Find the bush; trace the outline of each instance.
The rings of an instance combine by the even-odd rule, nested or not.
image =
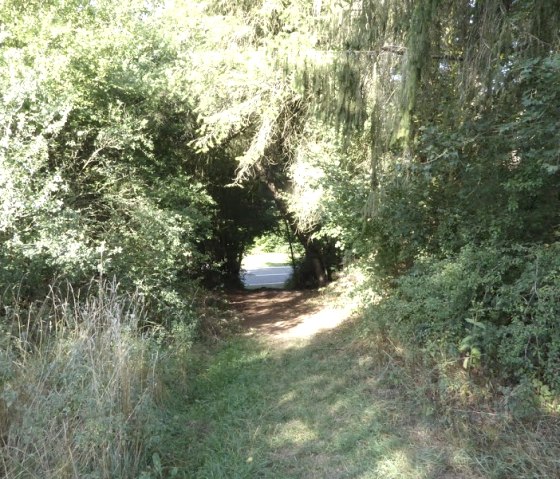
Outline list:
[[[419,261],[409,272],[398,279],[393,293],[369,312],[385,331],[409,342],[419,344],[430,354],[451,356],[461,361],[465,368],[489,372],[509,382],[534,384],[541,392],[560,393],[560,328],[558,321],[560,310],[557,293],[560,288],[560,242],[549,245],[515,246],[504,248],[489,246],[478,248],[470,246],[462,249],[456,256],[442,260],[427,259]]]
[[[163,29],[143,16],[147,13],[135,2],[119,5],[112,1],[82,9],[78,2],[39,2],[20,12],[17,0],[0,4],[0,23],[11,26],[1,34],[0,62],[11,67],[0,71],[0,133],[0,292],[17,286],[20,297],[31,302],[46,297],[48,286],[61,277],[76,286],[85,285],[94,274],[116,275],[128,292],[138,289],[151,300],[162,321],[170,317],[181,318],[189,305],[177,298],[187,297],[208,258],[200,252],[202,242],[210,235],[216,206],[208,192],[208,182],[195,173],[195,155],[185,139],[195,132],[197,126],[188,120],[190,111],[183,87],[175,88],[169,75],[176,53]],[[173,135],[178,128],[182,141]],[[60,30],[60,20],[69,27]]]

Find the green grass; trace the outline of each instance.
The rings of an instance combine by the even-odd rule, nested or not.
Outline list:
[[[155,339],[148,334],[140,334],[140,326],[144,318],[144,307],[140,297],[119,293],[117,283],[102,283],[97,294],[91,294],[78,305],[76,296],[59,294],[55,289],[42,303],[30,306],[26,316],[17,308],[4,308],[8,315],[0,319],[0,457],[0,476],[12,479],[139,478],[150,462],[148,452],[154,439],[154,432],[158,427],[158,393],[159,348]]]
[[[339,333],[299,347],[276,351],[254,340],[238,338],[217,353],[199,372],[197,380],[193,382],[189,400],[185,405],[185,413],[189,423],[197,425],[186,442],[187,468],[194,478],[239,478],[256,477],[279,478],[330,477],[334,478],[361,477],[434,477],[434,472],[446,470],[448,459],[441,451],[441,445],[433,443],[419,449],[411,446],[411,436],[429,427],[416,417],[403,417],[394,400],[394,392],[380,385],[380,375],[371,358],[348,353],[349,336]]]
[[[213,350],[197,350],[186,395],[172,399],[173,420],[177,427],[168,459],[188,478],[397,478],[401,479],[512,478],[558,477],[560,470],[557,459],[560,451],[555,429],[550,420],[541,418],[530,424],[516,422],[508,415],[464,406],[470,399],[450,400],[465,377],[446,378],[450,391],[444,394],[442,384],[434,385],[427,370],[413,367],[365,342],[356,342],[357,326],[351,324],[307,342],[303,342],[286,349],[275,348],[251,338],[237,336]],[[437,390],[442,390],[445,399],[434,397]]]
[[[0,423],[3,434],[0,444],[0,476],[12,478],[129,478],[152,479],[183,478],[272,478],[527,479],[560,477],[560,423],[557,417],[543,412],[518,420],[510,412],[512,396],[504,396],[454,364],[435,364],[385,338],[366,331],[363,319],[346,323],[335,330],[282,347],[253,338],[229,333],[209,334],[212,339],[188,349],[189,342],[176,330],[174,338],[138,334],[133,320],[142,314],[135,299],[121,296],[114,290],[89,299],[79,309],[53,300],[42,307],[56,318],[61,330],[34,343],[24,342],[22,337],[7,335],[1,357],[3,366],[0,401]]]

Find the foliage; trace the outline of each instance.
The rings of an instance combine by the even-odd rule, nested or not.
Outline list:
[[[3,335],[0,405],[0,420],[2,424],[1,468],[6,477],[43,477],[47,478],[86,477],[90,478],[137,477],[150,463],[149,451],[155,447],[159,421],[156,405],[160,395],[157,375],[160,367],[159,353],[155,334],[140,333],[146,314],[145,305],[139,295],[120,294],[117,284],[103,284],[97,295],[91,295],[80,304],[77,297],[54,291],[26,317],[21,317],[18,310],[9,310],[14,328]]]
[[[140,5],[135,2],[104,2],[93,5],[77,1],[36,4],[22,11],[18,2],[5,2],[0,10],[3,26],[0,48],[2,101],[0,163],[0,289],[18,288],[20,298],[42,298],[49,284],[61,277],[78,286],[96,275],[116,276],[130,292],[138,288],[150,299],[152,312],[161,322],[182,316],[189,321],[191,296],[196,288],[196,278],[221,269],[236,277],[242,253],[253,237],[270,227],[265,218],[271,202],[256,188],[227,188],[234,178],[235,160],[220,149],[209,155],[197,154],[191,145],[198,127],[193,104],[197,96],[191,80],[182,73],[192,59],[184,52],[185,42],[192,41],[176,31],[176,17],[157,3]]]
[[[395,335],[461,359],[471,372],[483,370],[552,394],[558,393],[556,312],[559,191],[559,2],[546,0],[340,2],[295,0],[256,2],[222,0],[161,2],[56,0],[22,3],[8,0],[0,4],[0,291],[16,292],[23,309],[44,296],[57,277],[67,280],[78,290],[93,278],[117,277],[125,289],[145,296],[150,319],[169,326],[181,321],[189,336],[196,321],[193,306],[198,287],[238,283],[242,256],[254,239],[275,229],[280,216],[304,249],[300,281],[321,285],[342,262],[359,261],[388,296],[374,316],[384,325],[382,313],[399,320],[388,329]]]
[[[557,133],[551,130],[558,120],[558,112],[550,106],[558,102],[555,82],[559,72],[557,53],[537,58],[512,60],[507,84],[493,96],[493,107],[454,127],[441,121],[419,127],[414,146],[415,157],[396,158],[380,172],[379,209],[367,226],[365,247],[374,247],[376,270],[396,279],[390,296],[374,317],[386,325],[386,318],[399,318],[389,329],[393,335],[423,346],[426,350],[462,358],[465,366],[499,376],[511,384],[528,384],[530,390],[558,394],[558,366],[554,359],[558,341],[554,318],[557,313],[552,291],[558,291],[557,273],[558,181],[556,166],[558,155]]]
[[[323,234],[331,236],[346,250],[346,258],[357,258],[388,287],[387,307],[374,314],[376,319],[399,317],[399,322],[389,329],[398,337],[405,337],[429,350],[436,345],[447,354],[464,357],[467,367],[482,363],[488,372],[494,364],[502,377],[514,382],[542,384],[556,391],[558,371],[549,361],[543,347],[555,354],[554,307],[547,294],[533,294],[526,318],[518,319],[523,301],[531,296],[530,272],[541,255],[554,266],[552,251],[558,234],[558,108],[558,56],[557,15],[546,1],[464,3],[423,1],[411,3],[391,2],[384,13],[366,2],[342,16],[333,38],[345,38],[353,42],[345,63],[310,62],[296,76],[331,71],[327,81],[340,84],[334,96],[353,115],[339,119],[345,140],[338,143],[329,136],[329,115],[318,118],[319,136],[332,148],[322,162],[307,154],[305,161],[320,168],[319,180],[308,182],[312,191],[318,191]],[[476,308],[487,299],[488,326],[466,323],[474,334],[466,334],[465,317],[477,323]],[[553,272],[542,269],[545,290],[557,290]],[[508,298],[512,309],[502,310],[495,297]],[[496,277],[481,270],[483,263],[498,272]],[[316,91],[308,88],[310,102],[319,101]],[[360,93],[349,97],[344,86]],[[336,79],[332,71],[347,71]],[[359,105],[366,113],[359,122]],[[521,269],[513,274],[512,263]],[[550,310],[550,316],[535,313]],[[307,133],[301,144],[314,135]]]
[[[117,274],[130,288],[141,287],[148,296],[165,298],[165,288],[176,288],[182,270],[194,272],[202,259],[195,244],[207,235],[212,202],[204,188],[183,169],[179,155],[170,156],[157,141],[166,120],[160,117],[158,125],[154,119],[170,99],[160,99],[170,86],[156,77],[165,77],[168,66],[164,61],[172,52],[153,24],[135,21],[142,11],[131,4],[106,4],[80,13],[81,3],[52,2],[15,16],[15,21],[5,26],[1,61],[9,67],[2,70],[1,82],[3,91],[1,168],[2,210],[0,223],[2,270],[0,277],[2,288],[19,283],[22,295],[40,298],[49,282],[60,275],[78,284],[97,274]],[[0,14],[5,17],[13,15],[18,3],[6,2]],[[115,31],[118,21],[123,27]]]
[[[294,243],[294,239],[291,232],[282,220],[279,220],[271,231],[260,236],[255,239],[251,248],[248,253],[250,254],[267,253],[283,253],[291,256],[291,251],[293,251],[295,257],[300,257],[303,253],[303,249],[302,245],[298,243]]]
[[[455,256],[438,261],[428,257],[418,261],[412,269],[396,281],[395,291],[368,313],[391,335],[412,344],[422,344],[425,351],[436,357],[441,356],[459,361],[465,368],[475,371],[484,371],[491,376],[500,377],[507,385],[527,381],[546,386],[551,394],[557,394],[560,386],[558,368],[560,337],[556,319],[559,313],[555,293],[559,287],[559,243],[528,247],[517,245],[500,248],[492,246],[465,247]]]

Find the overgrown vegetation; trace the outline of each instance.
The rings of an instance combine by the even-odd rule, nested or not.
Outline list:
[[[119,293],[117,284],[101,284],[82,301],[70,292],[52,291],[44,302],[26,312],[1,304],[7,310],[9,323],[3,322],[0,378],[3,385],[0,406],[0,421],[2,425],[1,467],[3,478],[30,477],[58,478],[65,477],[112,477],[137,478],[147,470],[152,459],[146,454],[157,446],[158,415],[156,406],[161,394],[160,378],[161,362],[165,362],[155,332],[142,332],[142,323],[146,320],[145,303],[140,297]]]
[[[397,280],[396,291],[369,311],[377,327],[391,336],[424,345],[426,352],[438,361],[454,361],[476,375],[482,373],[487,377],[499,377],[505,381],[502,391],[507,395],[523,390],[524,396],[530,396],[531,390],[536,391],[554,412],[558,407],[556,400],[559,383],[558,329],[556,325],[558,314],[557,293],[559,286],[558,246],[547,245],[542,247],[480,248],[465,247],[453,258],[418,261],[411,272]]]
[[[302,249],[301,265],[294,279],[298,286],[325,286],[344,265],[362,270],[365,330],[410,351],[435,370],[449,363],[476,379],[465,388],[483,387],[512,404],[524,404],[516,413],[529,418],[543,409],[557,414],[560,385],[559,281],[560,141],[560,0],[413,1],[193,0],[161,1],[5,0],[0,8],[0,326],[5,332],[0,408],[6,426],[4,468],[13,475],[113,477],[127,471],[163,474],[149,469],[143,429],[132,425],[145,397],[158,396],[149,383],[150,355],[164,347],[154,339],[180,337],[186,349],[197,334],[205,289],[239,285],[240,262],[255,240],[280,229]],[[96,431],[72,433],[72,427],[88,431],[90,415],[79,401],[95,396],[93,372],[105,370],[105,363],[74,363],[73,348],[101,358],[122,353],[140,368],[121,384],[116,369],[106,369],[115,410],[102,405],[106,418],[120,416],[106,428],[94,417]],[[33,442],[31,430],[61,440],[67,462]],[[122,295],[106,311],[104,288],[90,288],[115,277]],[[123,464],[106,455],[105,445],[114,443],[123,453]],[[126,315],[139,300],[143,313],[137,324]],[[76,404],[76,416],[65,416],[57,401]],[[26,418],[35,406],[46,422]],[[95,317],[119,317],[114,327]],[[135,391],[128,404],[119,402],[128,389]],[[120,338],[99,345],[97,337]]]
[[[214,3],[211,11],[237,33],[221,36],[214,45],[231,48],[237,55],[221,72],[220,81],[233,82],[240,61],[249,69],[255,57],[260,60],[258,69],[245,72],[250,81],[205,99],[204,136],[196,140],[201,148],[230,141],[225,132],[246,132],[244,147],[239,150],[238,182],[259,177],[269,188],[279,208],[306,248],[306,259],[319,285],[333,266],[358,260],[387,295],[387,306],[372,308],[372,316],[398,319],[392,331],[429,351],[440,348],[466,365],[499,375],[507,384],[527,383],[558,393],[554,318],[557,313],[554,301],[558,231],[560,154],[558,146],[559,3],[541,0],[472,2],[431,1],[411,2],[294,2]]]

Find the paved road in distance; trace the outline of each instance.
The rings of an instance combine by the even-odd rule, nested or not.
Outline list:
[[[277,266],[273,267],[267,267],[246,269],[243,277],[243,281],[247,289],[254,289],[266,287],[269,288],[283,288],[286,281],[290,278],[293,270],[291,266]]]

